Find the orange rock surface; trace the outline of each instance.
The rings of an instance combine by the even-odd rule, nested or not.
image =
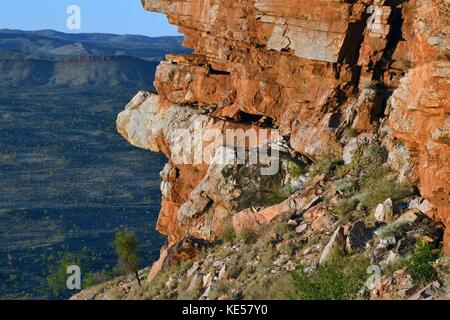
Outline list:
[[[443,222],[446,226],[450,226],[450,63],[449,59],[450,47],[449,41],[450,25],[450,6],[444,1],[416,1],[405,7],[406,19],[406,26],[404,30],[407,46],[406,54],[413,68],[401,79],[399,88],[395,90],[391,98],[391,113],[388,120],[390,126],[393,130],[393,135],[404,140],[412,156],[411,160],[414,165],[412,176],[419,184],[422,195],[434,204],[435,210],[428,212],[431,216]],[[447,252],[450,249],[450,227],[446,227]]]
[[[361,0],[353,1],[331,0],[141,0],[145,9],[166,14],[170,23],[175,24],[186,37],[184,44],[194,50],[192,55],[168,55],[158,68],[155,83],[159,96],[154,108],[155,114],[169,114],[175,107],[189,106],[208,111],[209,116],[219,120],[212,125],[223,129],[226,124],[265,119],[285,137],[294,150],[313,160],[327,154],[341,155],[347,142],[344,133],[346,128],[352,127],[359,133],[364,132],[405,142],[408,165],[408,178],[419,185],[422,195],[433,204],[430,215],[450,226],[450,113],[449,6],[445,0],[416,0],[406,1]],[[172,171],[164,177],[167,189],[158,223],[158,230],[169,237],[169,243],[174,244],[192,233],[179,222],[179,210],[207,174],[208,166],[182,166],[171,163]],[[130,122],[130,116],[118,123],[119,130],[131,143],[155,151],[161,151],[172,157],[170,133],[146,129],[139,131],[139,120],[133,122],[138,129],[126,130]],[[235,223],[251,218],[256,225],[259,218],[249,215],[251,208],[244,208],[235,219]],[[271,219],[271,210],[290,211],[281,205],[265,209],[259,217],[264,220]],[[450,249],[450,233],[447,227],[446,244]]]

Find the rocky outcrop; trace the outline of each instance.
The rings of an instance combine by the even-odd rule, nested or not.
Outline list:
[[[413,1],[404,8],[405,18],[403,34],[406,39],[404,49],[406,61],[410,62],[412,68],[400,81],[400,86],[394,91],[390,100],[388,124],[393,131],[392,135],[403,140],[411,157],[410,161],[414,166],[411,177],[419,183],[422,195],[432,203],[434,208],[430,208],[430,215],[450,226],[450,73],[450,63],[448,59],[450,51],[449,35],[450,27],[450,9],[447,1]],[[447,228],[447,245],[450,238],[450,228]]]
[[[378,142],[387,148],[389,164],[399,173],[399,179],[408,180],[419,186],[422,195],[430,203],[427,214],[449,226],[450,157],[449,136],[449,82],[448,3],[443,0],[386,1],[382,0],[333,1],[303,0],[289,1],[267,0],[238,1],[226,0],[141,0],[146,10],[165,13],[186,37],[184,44],[194,50],[193,54],[170,55],[159,65],[154,84],[159,96],[140,92],[119,116],[117,123],[119,132],[133,145],[156,152],[164,152],[170,160],[161,174],[163,201],[157,229],[168,237],[170,248],[189,236],[214,242],[228,222],[238,230],[250,227],[258,229],[280,215],[298,214],[304,205],[287,198],[303,185],[292,166],[330,155],[349,159],[361,141]],[[273,151],[285,155],[276,174],[267,176],[260,170],[273,164]],[[267,150],[258,163],[239,162],[240,157],[249,158],[250,150]],[[198,130],[209,131],[209,138],[189,139]],[[223,137],[230,131],[242,130],[231,141]],[[447,227],[446,244],[449,249],[450,234]]]
[[[160,97],[146,92],[139,92],[117,119],[117,126],[120,133],[133,145],[156,152],[164,152],[170,160],[161,173],[162,208],[157,225],[157,230],[168,237],[170,247],[162,252],[161,259],[153,268],[151,274],[169,261],[178,261],[172,256],[183,249],[172,249],[179,246],[188,237],[214,242],[219,237],[224,227],[231,223],[234,214],[242,210],[260,208],[273,205],[286,199],[293,190],[298,187],[298,176],[292,174],[292,170],[300,168],[296,160],[286,156],[279,159],[287,150],[282,144],[282,139],[276,130],[268,130],[253,126],[223,121],[197,108],[173,104],[168,107],[162,107]],[[240,139],[240,134],[248,133],[250,139]],[[270,155],[268,143],[279,144],[270,148]],[[232,132],[237,139],[228,139]],[[253,155],[257,156],[256,162],[251,162]]]
[[[296,294],[293,284],[297,280],[291,276],[303,270],[303,277],[326,277],[326,284],[346,292],[350,280],[330,283],[329,273],[338,279],[345,274],[355,274],[355,269],[362,273],[358,276],[353,276],[351,294],[338,297],[348,299],[447,299],[449,284],[449,257],[440,257],[437,251],[430,249],[442,242],[442,230],[419,210],[396,206],[394,215],[399,217],[389,224],[380,223],[368,212],[359,214],[360,218],[351,222],[336,214],[332,205],[337,199],[335,184],[331,184],[322,176],[318,176],[281,203],[263,209],[257,208],[247,209],[233,215],[233,223],[237,232],[251,228],[257,235],[246,232],[244,236],[236,237],[230,234],[217,243],[188,237],[178,243],[161,249],[161,259],[150,269],[141,270],[140,274],[149,278],[140,287],[134,276],[124,277],[85,290],[72,298],[77,299],[187,299],[191,300],[256,299],[285,299],[287,293]],[[427,279],[428,283],[417,282],[417,271],[424,268],[439,278]],[[417,254],[416,239],[423,239],[421,253]],[[410,260],[412,253],[416,258]],[[321,192],[321,196],[312,196]],[[324,286],[315,282],[315,286]],[[298,299],[305,298],[297,294]]]

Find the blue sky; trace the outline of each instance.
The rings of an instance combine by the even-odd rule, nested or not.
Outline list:
[[[12,0],[2,0],[0,3],[0,28],[29,30],[52,29],[69,33],[73,31],[66,28],[66,21],[69,16],[66,12],[69,5],[78,5],[81,10],[81,30],[76,31],[85,33],[95,32],[125,34],[140,34],[150,36],[157,36],[178,35],[177,28],[169,24],[165,15],[145,11],[142,7],[140,0],[24,0],[20,1]]]

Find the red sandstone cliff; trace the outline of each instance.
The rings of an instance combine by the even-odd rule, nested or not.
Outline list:
[[[230,177],[219,174],[216,166],[200,163],[190,165],[177,163],[174,158],[183,135],[176,129],[193,130],[194,121],[201,120],[208,127],[224,132],[227,128],[246,128],[263,124],[278,131],[279,136],[276,140],[288,153],[301,155],[313,161],[327,154],[344,155],[351,147],[351,139],[344,133],[350,127],[358,134],[379,140],[389,151],[389,164],[399,172],[399,179],[408,179],[419,186],[422,196],[428,199],[427,214],[450,226],[450,120],[449,3],[444,0],[379,1],[375,0],[141,0],[145,9],[166,14],[172,24],[177,24],[186,38],[184,44],[195,50],[192,55],[167,56],[157,70],[155,85],[159,97],[141,92],[118,118],[118,131],[134,145],[168,155],[169,162],[162,174],[162,206],[157,229],[169,238],[169,247],[161,256],[167,256],[168,250],[185,249],[196,245],[182,240],[191,237],[210,241],[215,239],[228,219],[237,215],[258,224],[250,209],[258,204],[259,199],[242,199],[242,193],[260,191],[263,184],[271,184],[286,178],[285,174],[273,180],[255,184],[251,190],[242,190],[234,186],[239,173]],[[300,205],[281,203],[257,218],[270,221],[274,211],[294,210]],[[447,227],[445,242],[449,249],[450,233]]]

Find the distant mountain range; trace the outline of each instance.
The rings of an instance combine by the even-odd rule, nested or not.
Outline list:
[[[186,53],[191,51],[181,46],[183,37],[162,37],[154,38],[137,35],[91,34],[68,34],[51,30],[33,31],[27,31],[0,29],[0,86],[53,85],[79,86],[92,85],[112,86],[119,85],[124,85],[148,87],[152,83],[156,66],[164,57],[168,53]]]

